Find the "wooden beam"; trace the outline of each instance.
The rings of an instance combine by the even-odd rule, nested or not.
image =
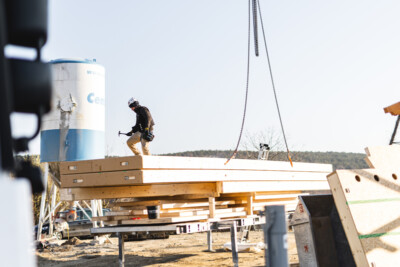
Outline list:
[[[117,171],[153,169],[171,169],[194,170],[205,170],[209,169],[218,170],[259,170],[282,171],[295,171],[318,172],[332,172],[332,165],[328,164],[307,163],[293,162],[293,168],[288,162],[276,161],[267,161],[238,159],[234,159],[225,165],[226,159],[222,158],[207,158],[185,157],[155,156],[134,156],[130,157],[125,157],[69,162],[60,162],[60,171],[61,175],[70,174]]]
[[[117,224],[121,224],[125,225],[126,224],[131,225],[152,224],[164,224],[175,223],[191,221],[207,220],[208,219],[208,215],[200,215],[200,216],[180,217],[167,218],[151,219],[130,220],[125,220],[109,222],[112,223]]]
[[[400,115],[400,102],[398,102],[396,103],[384,108],[384,112],[386,113],[390,113],[390,114],[395,116]]]
[[[60,189],[60,199],[63,201],[71,201],[82,200],[99,199],[122,198],[130,198],[135,197],[175,195],[196,194],[202,194],[212,196],[216,193],[216,183],[192,183],[190,184],[167,184],[145,185],[135,186],[113,187],[104,187],[82,188],[76,188]]]
[[[292,190],[328,190],[330,189],[327,181],[309,181],[305,180],[303,181],[262,181],[232,182],[222,182],[222,193],[228,193],[251,192],[260,192]]]
[[[137,170],[133,171],[121,171],[94,173],[73,174],[65,175],[61,175],[61,188],[108,186],[134,185],[139,184],[195,182],[207,182],[230,181],[287,181],[296,180],[319,181],[326,180],[326,176],[328,172],[273,171],[244,170]]]

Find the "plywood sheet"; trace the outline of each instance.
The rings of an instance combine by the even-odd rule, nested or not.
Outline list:
[[[392,170],[376,169],[365,169],[363,170],[339,170],[328,176],[328,179],[340,217],[348,239],[357,266],[397,266],[400,258],[400,181],[396,178]]]

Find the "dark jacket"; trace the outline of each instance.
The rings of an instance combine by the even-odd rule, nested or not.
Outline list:
[[[137,106],[134,110],[134,111],[136,114],[136,123],[134,127],[132,127],[132,132],[134,133],[138,131],[142,133],[145,132],[145,129],[148,128],[150,129],[155,124],[150,112],[147,107],[141,106]]]

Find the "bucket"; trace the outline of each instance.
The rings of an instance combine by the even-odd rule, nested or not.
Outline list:
[[[160,216],[160,207],[158,206],[147,206],[147,211],[149,220],[150,219],[158,219]]]

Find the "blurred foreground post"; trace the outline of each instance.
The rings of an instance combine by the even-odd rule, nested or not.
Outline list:
[[[287,229],[285,215],[285,210],[284,206],[265,206],[265,210],[266,222],[264,226],[264,239],[267,246],[265,253],[266,267],[288,267],[287,242]]]

